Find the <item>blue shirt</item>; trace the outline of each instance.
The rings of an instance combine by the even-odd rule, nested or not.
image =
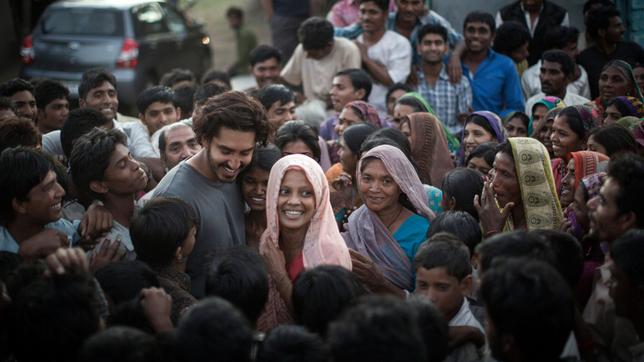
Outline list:
[[[430,105],[438,117],[447,127],[450,133],[455,134],[459,134],[462,128],[462,124],[458,121],[458,115],[464,113],[469,113],[469,108],[472,103],[472,93],[469,81],[463,77],[459,83],[455,84],[451,83],[447,74],[445,65],[443,65],[440,73],[435,85],[431,86],[426,80],[423,70],[419,69],[417,73],[418,81],[417,91]]]
[[[80,220],[72,222],[62,218],[54,222],[48,224],[43,227],[46,229],[52,229],[60,231],[66,235],[70,244],[69,246],[73,246],[80,238],[77,232]],[[0,225],[0,251],[6,251],[12,253],[18,253],[19,249],[19,245],[15,240],[6,227]]]
[[[478,67],[475,74],[471,74],[466,64],[462,61],[463,75],[467,77],[470,82],[473,96],[472,107],[475,111],[479,111],[486,110],[494,113],[502,117],[513,111],[524,111],[524,100],[522,94],[519,77],[513,61],[508,57],[489,49],[487,57]]]

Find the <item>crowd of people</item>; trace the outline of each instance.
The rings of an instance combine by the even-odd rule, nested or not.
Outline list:
[[[467,14],[460,31],[420,0],[338,0],[326,18],[308,16],[308,1],[262,1],[270,11],[274,45],[256,44],[243,28],[243,12],[236,7],[226,14],[244,45],[231,73],[243,72],[247,61],[257,85],[251,89],[231,90],[230,73],[212,70],[199,79],[187,69],[174,69],[138,95],[136,118],[119,113],[118,80],[109,69],[86,69],[78,87],[78,108],[70,109],[70,91],[58,81],[13,79],[0,83],[0,361],[337,361],[644,361],[644,53],[638,44],[624,41],[621,15],[610,0],[588,0],[584,6],[585,33],[570,26],[567,10],[547,0],[518,0],[494,14],[476,11]]]

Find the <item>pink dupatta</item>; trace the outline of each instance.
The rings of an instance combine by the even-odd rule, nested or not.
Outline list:
[[[375,262],[388,280],[399,288],[412,290],[414,273],[410,260],[386,227],[380,220],[377,215],[369,210],[366,205],[362,205],[359,209],[353,212],[349,218],[348,229],[343,235],[349,247],[370,258]],[[365,158],[376,158],[382,161],[387,170],[402,191],[417,210],[412,210],[431,221],[435,216],[434,212],[429,209],[427,195],[419,178],[414,168],[402,151],[392,146],[383,145],[374,148],[364,154],[359,162],[357,170],[357,179],[360,183],[362,163]]]
[[[264,250],[270,243],[279,248],[279,216],[277,210],[277,204],[282,180],[286,172],[290,170],[301,170],[313,187],[315,195],[316,211],[310,223],[305,239],[302,251],[304,269],[312,268],[324,264],[338,265],[351,270],[351,260],[348,249],[338,229],[329,199],[330,192],[327,180],[319,164],[308,156],[296,154],[286,156],[277,161],[271,169],[266,194],[267,227],[260,240],[259,250]],[[264,331],[269,330],[277,325],[293,321],[285,302],[279,294],[273,280],[269,277],[269,299],[263,313],[258,322],[258,329]]]

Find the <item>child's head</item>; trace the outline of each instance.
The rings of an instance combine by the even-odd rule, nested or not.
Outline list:
[[[126,135],[117,129],[105,130],[97,128],[77,140],[74,144],[69,162],[72,178],[79,191],[96,199],[104,200],[107,195],[132,196],[136,193],[145,189],[148,179],[146,174],[140,166],[139,162],[133,158],[128,149]]]
[[[343,267],[330,265],[322,265],[305,271],[299,276],[293,286],[292,301],[296,321],[310,330],[323,336],[326,335],[328,324],[335,319],[359,296],[366,294],[366,290],[360,281],[349,271]]]
[[[245,362],[250,360],[250,352],[253,341],[253,331],[249,323],[235,307],[223,299],[215,297],[210,297],[199,302],[189,309],[183,316],[175,330],[176,340],[176,348],[178,360],[182,362],[194,362],[210,360],[215,360],[223,362]]]
[[[138,362],[159,361],[163,360],[162,352],[159,344],[153,336],[137,329],[123,326],[116,326],[105,330],[92,336],[85,341],[79,355],[79,362],[104,362],[119,361]]]
[[[264,309],[269,294],[268,273],[263,259],[256,251],[249,248],[242,249],[231,249],[215,261],[208,273],[206,284],[206,295],[219,297],[228,301],[242,311],[247,319],[254,325]]]
[[[129,228],[132,241],[138,259],[153,267],[163,267],[177,264],[183,264],[194,248],[196,233],[198,225],[198,221],[191,206],[177,198],[160,197],[151,200],[133,217]]]
[[[443,315],[446,320],[451,320],[458,312],[463,302],[465,296],[470,289],[472,280],[471,276],[472,270],[467,247],[461,243],[440,240],[430,241],[422,247],[415,256],[416,274],[416,284],[415,293],[429,298],[436,307]]]
[[[257,358],[257,362],[323,362],[328,361],[329,353],[328,349],[320,337],[320,336],[307,330],[303,327],[294,325],[280,325],[269,332],[263,343]]]

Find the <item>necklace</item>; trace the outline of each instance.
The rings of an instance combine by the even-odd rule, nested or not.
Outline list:
[[[399,210],[397,214],[393,220],[387,225],[386,226],[387,229],[391,231],[390,227],[392,226],[399,217],[401,214],[403,210],[403,206],[401,204]]]

